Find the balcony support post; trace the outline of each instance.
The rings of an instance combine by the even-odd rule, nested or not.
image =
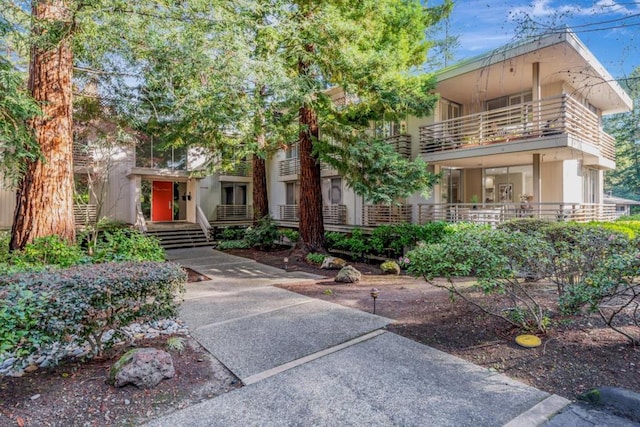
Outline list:
[[[538,152],[533,155],[533,190],[534,202],[540,206],[541,201],[541,175],[540,170],[541,156]]]

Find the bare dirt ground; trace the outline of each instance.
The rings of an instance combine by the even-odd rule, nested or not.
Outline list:
[[[448,292],[434,287],[421,280],[406,276],[382,276],[377,264],[351,263],[363,273],[362,281],[353,285],[338,284],[333,281],[336,271],[322,270],[295,257],[289,258],[289,270],[307,271],[328,277],[313,284],[286,285],[282,287],[305,295],[369,312],[373,311],[373,301],[370,294],[372,288],[377,288],[380,293],[376,303],[376,314],[396,320],[387,329],[393,332],[502,373],[548,392],[574,399],[581,393],[598,386],[617,386],[640,392],[640,348],[630,346],[625,338],[605,326],[597,315],[568,318],[552,311],[553,323],[548,334],[541,336],[542,346],[532,349],[520,348],[513,340],[519,332],[502,320],[484,313],[460,300],[451,301]],[[282,259],[291,251],[260,252],[248,250],[232,252],[278,267],[282,267]],[[536,282],[537,298],[553,308],[553,293],[547,284]],[[509,307],[508,302],[493,298],[495,306]],[[488,301],[478,293],[470,293],[479,301]],[[473,279],[467,279],[469,285],[473,283]]]

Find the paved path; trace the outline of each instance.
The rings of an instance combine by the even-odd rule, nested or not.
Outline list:
[[[315,279],[319,277],[299,272],[286,273],[282,270],[205,248],[168,251],[171,259],[211,277],[210,281],[189,284],[181,315],[198,341],[244,382],[244,387],[153,421],[150,426],[310,426],[357,425],[446,426],[517,426],[540,425],[570,402],[565,399],[539,390],[499,374],[381,329],[392,320],[274,288],[273,284]]]

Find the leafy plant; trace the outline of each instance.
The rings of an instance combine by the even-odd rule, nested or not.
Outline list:
[[[217,237],[222,240],[239,240],[243,239],[247,228],[225,227],[220,233]]]
[[[185,346],[185,337],[173,336],[169,338],[168,338],[166,342],[167,349],[170,350],[174,351],[181,352],[184,350]]]
[[[250,247],[258,248],[262,250],[271,249],[279,238],[279,232],[273,220],[270,216],[266,216],[259,219],[257,223],[254,227],[250,227],[245,231],[244,239]]]
[[[305,258],[307,262],[314,264],[322,264],[322,263],[326,257],[326,255],[317,253],[308,253]]]
[[[279,232],[281,236],[287,239],[291,242],[294,243],[298,242],[300,235],[298,231],[290,229],[281,229]]]
[[[143,262],[139,263],[109,263],[35,272],[20,273],[0,276],[0,317],[2,321],[0,328],[0,342],[4,343],[2,351],[23,356],[31,353],[52,342],[63,342],[69,339],[77,340],[81,344],[87,342],[91,345],[93,355],[99,354],[103,349],[102,335],[108,330],[121,328],[136,321],[164,319],[177,315],[177,295],[183,292],[186,274],[179,265],[168,263]]]
[[[147,236],[136,230],[128,229],[115,229],[112,231],[105,231],[97,240],[93,249],[93,261],[97,263],[116,261],[155,261],[159,262],[165,260],[165,253],[158,239],[152,236]]]
[[[230,240],[226,241],[223,241],[218,244],[217,249],[221,250],[244,249],[248,249],[251,247],[250,246],[246,240]]]
[[[34,239],[32,243],[26,245],[24,249],[10,254],[10,262],[18,267],[43,266],[48,265],[60,267],[67,267],[79,264],[86,263],[90,260],[77,245],[70,244],[56,236],[47,236]]]

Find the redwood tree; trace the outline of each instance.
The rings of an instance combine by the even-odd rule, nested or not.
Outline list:
[[[70,45],[70,36],[73,29],[72,20],[65,0],[48,0],[44,1],[34,1],[32,6],[33,26],[32,31],[34,42],[31,48],[28,87],[33,98],[40,103],[43,115],[33,118],[31,124],[43,158],[27,159],[24,176],[20,180],[17,191],[17,202],[12,230],[11,249],[20,249],[37,237],[55,235],[70,241],[75,241],[73,205],[73,174],[72,89],[73,57]]]

